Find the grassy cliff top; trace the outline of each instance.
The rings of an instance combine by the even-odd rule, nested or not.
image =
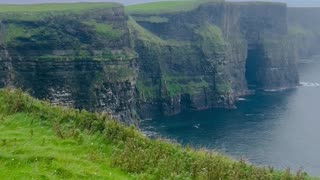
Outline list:
[[[145,137],[133,127],[126,127],[113,120],[107,115],[102,115],[71,109],[52,106],[47,103],[36,100],[21,92],[21,91],[5,89],[0,91],[0,173],[0,179],[128,179],[192,179],[196,180],[217,179],[289,179],[309,179],[307,175],[300,172],[295,176],[287,172],[276,171],[271,168],[257,168],[243,161],[236,161],[217,153],[187,148],[162,140],[151,140]]]
[[[100,61],[127,60],[135,58],[135,54],[132,49],[127,48],[127,35],[126,24],[127,16],[122,5],[117,3],[59,3],[57,4],[43,4],[21,5],[0,5],[0,42],[4,44],[11,57],[15,58],[19,57],[31,60],[63,60],[67,61],[72,60],[96,60]]]
[[[132,5],[126,7],[126,11],[130,14],[153,14],[172,13],[188,11],[192,10],[198,7],[200,4],[208,2],[222,2],[225,0],[179,0],[181,1],[175,0],[177,1],[165,1],[148,3]]]
[[[121,6],[121,4],[115,3],[52,3],[50,4],[25,4],[21,5],[5,4],[1,4],[0,7],[0,13],[9,13],[16,12],[14,13],[27,12],[42,12],[63,11],[68,11],[79,12],[87,10],[96,9],[117,7]]]

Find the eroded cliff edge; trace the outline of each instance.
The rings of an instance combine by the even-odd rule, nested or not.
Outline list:
[[[96,111],[104,111],[112,114],[123,120],[142,118],[151,118],[157,115],[172,115],[185,111],[206,109],[219,107],[226,108],[232,108],[237,97],[248,93],[248,87],[258,89],[277,89],[295,87],[299,81],[295,63],[294,53],[288,39],[287,20],[287,10],[285,4],[271,3],[205,3],[187,11],[151,14],[131,14],[131,18],[124,12],[124,7],[118,4],[82,11],[55,12],[42,14],[9,12],[1,13],[0,30],[0,87],[8,86],[19,87],[30,92],[34,96],[41,99],[46,99],[54,103]]]

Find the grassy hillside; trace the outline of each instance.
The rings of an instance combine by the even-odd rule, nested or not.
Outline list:
[[[46,104],[35,101],[17,91],[13,92],[5,91],[0,91],[0,102],[1,106],[0,111],[0,179],[54,179],[69,178],[76,179],[80,178],[91,179],[131,179],[129,175],[115,168],[111,167],[111,151],[113,147],[109,144],[103,143],[104,139],[99,133],[89,132],[83,132],[79,129],[75,127],[73,123],[60,123],[57,121],[70,121],[77,116],[81,116],[89,121],[90,117],[97,118],[95,115],[83,112],[82,113],[71,110],[64,110],[59,108],[51,107]],[[58,113],[56,118],[53,113]],[[11,104],[14,100],[15,104]]]
[[[75,178],[114,179],[128,179],[131,177],[126,173],[111,167],[110,161],[111,153],[110,151],[112,147],[100,142],[103,141],[101,136],[90,135],[82,136],[77,139],[69,137],[65,138],[59,137],[53,129],[47,126],[42,125],[40,119],[35,119],[31,116],[25,113],[19,113],[1,118],[0,126],[1,147],[0,152],[0,179],[23,179],[21,178],[33,179]]]
[[[278,172],[272,169],[257,168],[242,161],[238,162],[216,153],[185,148],[162,140],[151,140],[145,137],[132,127],[126,127],[112,120],[109,116],[96,114],[70,109],[56,107],[33,99],[19,91],[6,89],[0,91],[0,163],[0,179],[7,179],[124,179],[239,179],[310,179],[304,174],[299,172],[295,178],[288,172]]]
[[[152,14],[171,13],[186,11],[189,11],[196,8],[197,7],[202,3],[209,2],[222,2],[225,0],[181,0],[179,1],[165,1],[149,3],[140,4],[132,5],[126,7],[126,11],[130,14]]]
[[[71,11],[75,12],[80,11],[91,9],[97,9],[117,7],[121,6],[120,4],[116,3],[54,3],[52,4],[40,4],[20,5],[4,4],[0,5],[0,13],[4,13],[13,12],[17,13],[18,12],[41,12],[60,11]]]

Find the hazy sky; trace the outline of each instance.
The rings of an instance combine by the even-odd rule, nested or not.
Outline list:
[[[125,4],[134,4],[138,3],[147,2],[158,1],[156,0],[0,0],[0,4],[2,3],[17,4],[22,3],[20,4],[29,3],[46,3],[51,2],[49,3],[58,2],[100,2],[104,1],[107,2],[114,1],[112,2],[117,2]],[[316,6],[320,7],[320,0],[263,0],[266,1],[273,1],[284,2],[288,3],[289,6]],[[258,0],[228,0],[231,1],[260,1]]]

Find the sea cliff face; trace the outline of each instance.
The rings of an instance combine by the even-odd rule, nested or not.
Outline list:
[[[134,119],[135,89],[135,80],[136,66],[135,62],[95,62],[90,60],[72,61],[31,61],[23,61],[1,62],[0,65],[1,69],[0,73],[2,86],[14,87],[21,88],[29,93],[33,96],[38,98],[47,100],[54,104],[82,109],[86,109],[91,111],[108,112],[113,114],[115,118],[122,120],[127,120]]]
[[[34,96],[41,99],[46,99],[54,103],[93,111],[108,112],[120,119],[129,121],[138,118],[151,118],[158,115],[172,115],[187,111],[215,108],[233,108],[237,97],[249,93],[249,88],[262,89],[275,89],[290,88],[296,86],[299,81],[298,74],[296,69],[294,52],[288,40],[287,19],[287,9],[284,4],[262,3],[204,3],[188,11],[154,14],[133,14],[127,15],[121,5],[74,13],[53,13],[48,15],[28,16],[1,14],[0,27],[0,86],[18,87],[30,92]]]
[[[137,73],[137,69],[136,54],[130,48],[130,39],[129,30],[127,24],[128,17],[125,13],[123,7],[118,4],[110,7],[84,11],[80,13],[76,12],[71,12],[33,13],[27,14],[23,16],[19,13],[15,16],[10,16],[10,14],[1,14],[0,30],[1,38],[0,45],[1,49],[0,60],[0,87],[6,86],[20,88],[28,92],[35,97],[47,100],[53,103],[86,110],[112,113],[116,118],[125,121],[129,121],[136,118],[134,112],[135,98],[135,85]]]
[[[299,79],[295,63],[294,51],[289,42],[287,27],[287,10],[285,4],[259,3],[208,3],[188,12],[161,14],[132,14],[136,22],[159,39],[149,38],[154,41],[140,39],[141,43],[136,46],[136,50],[140,55],[138,61],[147,67],[140,69],[138,82],[142,87],[138,87],[138,93],[141,115],[148,115],[150,107],[156,112],[161,109],[162,114],[171,115],[186,110],[195,110],[219,107],[232,108],[237,97],[248,93],[248,86],[263,90],[289,88],[294,87],[299,83]],[[147,99],[145,94],[149,95],[152,99]],[[151,89],[145,88],[151,85]]]

